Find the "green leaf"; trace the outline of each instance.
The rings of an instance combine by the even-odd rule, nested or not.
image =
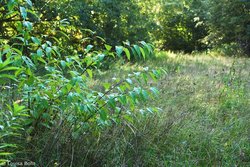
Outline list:
[[[26,81],[26,84],[30,86],[31,85],[34,83],[35,79],[33,75],[31,75],[31,77],[30,75]]]
[[[14,153],[6,152],[0,152],[0,156],[5,156],[12,155]]]
[[[24,68],[20,68],[16,71],[15,72],[15,76],[17,76],[23,72],[24,70]]]
[[[41,43],[39,39],[35,37],[31,37],[32,40],[35,44],[40,45],[41,45]]]
[[[148,44],[144,41],[139,42],[144,46],[146,46]]]
[[[143,41],[139,42],[144,46],[144,50],[146,54],[150,55],[153,51],[153,46],[151,46],[145,42]]]
[[[123,49],[125,53],[128,60],[130,60],[131,54],[130,56],[130,51],[126,48]]]
[[[148,84],[148,76],[144,73],[143,72],[142,76],[144,80],[145,83]]]
[[[22,59],[29,68],[31,68],[31,67],[35,68],[35,66],[30,58],[26,56],[22,56]]]
[[[87,68],[87,72],[90,78],[93,78],[93,75],[92,70],[88,69]]]
[[[156,82],[157,80],[157,78],[153,72],[151,72],[149,73],[152,79]]]
[[[101,40],[102,42],[106,42],[105,39],[99,36],[96,36],[96,38]]]
[[[23,42],[25,41],[23,37],[14,37],[14,39],[17,39]],[[14,49],[14,48],[13,47],[13,49]]]
[[[161,75],[161,70],[152,70],[153,73],[157,79],[159,79]]]
[[[158,88],[152,87],[150,89],[156,97],[159,93],[160,92],[156,89]]]
[[[61,60],[60,63],[63,69],[65,69],[66,65],[66,62],[63,60]]]
[[[85,50],[86,53],[87,51],[87,53],[95,46],[91,45],[88,45]]]
[[[31,0],[27,0],[25,1],[29,4],[28,5],[32,7],[32,3]]]
[[[22,7],[20,7],[20,11],[21,15],[24,20],[27,18],[27,13],[26,8]]]
[[[16,103],[14,103],[13,106],[14,112],[17,113],[23,111],[25,108],[25,106],[21,106]]]
[[[105,55],[103,54],[98,54],[98,60],[101,61],[104,59]]]
[[[133,81],[129,78],[127,78],[126,81],[130,84],[132,85],[133,83]]]
[[[70,103],[73,101],[74,97],[74,93],[70,92],[69,93],[67,97],[67,102]]]
[[[144,51],[142,47],[139,47],[142,54],[144,61],[146,58],[146,56]]]
[[[33,118],[38,119],[39,118],[39,114],[37,110],[36,111],[32,110],[30,112],[33,117]]]
[[[114,99],[112,98],[108,100],[108,103],[111,108],[115,109],[116,105],[116,103]]]
[[[66,19],[62,19],[61,21],[60,19],[60,23],[62,26],[66,26],[70,24],[68,20]]]
[[[105,89],[105,90],[109,90],[109,89],[111,86],[111,84],[109,83],[104,83],[103,85]]]
[[[26,26],[27,30],[31,31],[33,26],[32,27],[32,23],[28,21],[24,21],[23,24],[25,28]]]
[[[8,78],[16,81],[16,80],[15,76],[6,74],[0,74],[0,80],[1,82],[1,78]],[[3,81],[5,81],[4,79]]]
[[[141,72],[134,72],[134,75],[138,77],[141,75]]]
[[[0,63],[0,69],[4,69],[3,68],[11,63],[10,59],[9,58],[2,63]]]
[[[48,63],[41,57],[39,57],[36,59],[45,64]]]
[[[132,99],[133,103],[136,103],[136,97],[137,97],[135,92],[131,91],[133,92],[129,92],[130,98]]]
[[[102,121],[106,121],[107,119],[107,114],[105,110],[101,110],[100,113],[100,117]]]
[[[22,55],[22,51],[16,48],[12,48],[12,50],[14,50],[17,54],[18,55]]]
[[[68,39],[69,40],[70,39],[69,35],[68,35],[62,31],[56,31],[58,32]]]
[[[122,105],[126,105],[127,104],[127,100],[126,96],[121,96],[118,98],[119,101]]]
[[[136,53],[138,56],[139,58],[141,54],[140,50],[140,47],[137,45],[133,45],[134,49],[135,49]]]
[[[51,47],[47,47],[45,51],[47,56],[50,56],[52,51],[52,48]]]
[[[155,112],[150,108],[146,108],[147,111],[152,114],[153,113]]]
[[[121,55],[123,51],[123,47],[121,46],[117,46],[115,47],[116,51],[117,54],[119,58],[120,56],[121,58]]]
[[[46,41],[46,42],[51,48],[52,44],[50,41]]]
[[[125,45],[130,46],[130,42],[128,41],[124,41],[123,44]]]
[[[8,2],[7,6],[9,11],[12,11],[16,4],[15,1],[6,1]],[[1,2],[2,2],[2,1],[1,0]]]
[[[43,52],[41,48],[40,47],[37,51],[37,55],[40,57],[44,56],[43,55]]]
[[[112,48],[112,46],[105,44],[105,47],[107,51],[110,51]]]
[[[17,145],[13,144],[2,143],[2,146],[1,144],[0,149],[2,149],[8,147],[17,148]]]
[[[43,113],[42,116],[43,119],[48,120],[50,119],[50,115],[47,113]]]
[[[147,97],[149,97],[147,91],[143,90],[142,89],[142,94],[144,99],[146,100],[150,99]]]
[[[4,159],[0,159],[0,166],[6,166],[9,161],[9,160]]]
[[[7,68],[0,69],[0,72],[7,71],[18,70],[20,68],[16,67],[5,67]]]

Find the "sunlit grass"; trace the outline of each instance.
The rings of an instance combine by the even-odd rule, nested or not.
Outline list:
[[[161,108],[162,110],[158,115],[147,118],[148,122],[141,118],[135,126],[136,131],[132,133],[141,134],[140,143],[130,148],[139,150],[140,155],[130,153],[132,157],[138,161],[137,165],[152,166],[216,166],[241,166],[250,165],[250,126],[249,122],[250,116],[250,59],[241,57],[226,57],[220,56],[214,53],[185,55],[168,52],[160,52],[156,58],[143,63],[129,64],[122,65],[118,63],[111,67],[111,70],[107,71],[96,77],[96,82],[100,82],[107,81],[106,78],[118,76],[125,76],[129,73],[136,71],[140,71],[144,67],[163,69],[167,72],[158,82],[153,84],[160,90],[160,94],[158,98],[149,102],[151,106],[153,105]],[[130,136],[124,136],[124,141],[128,143]],[[128,164],[129,160],[123,163]]]

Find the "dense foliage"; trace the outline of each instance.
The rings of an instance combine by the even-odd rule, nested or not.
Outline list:
[[[68,1],[52,2],[43,3],[43,1],[38,1],[34,2],[38,10],[41,8],[47,12],[41,11],[43,19],[50,22],[60,18],[65,18],[76,26],[75,37],[83,33],[82,28],[87,28],[93,30],[100,36],[104,37],[109,43],[114,44],[127,40],[134,42],[142,39],[153,42],[162,48],[170,50],[182,50],[187,52],[191,52],[195,50],[203,50],[208,48],[220,46],[224,44],[237,44],[246,51],[249,51],[249,18],[250,2],[247,0],[227,1],[207,0],[178,0],[180,1],[172,0],[167,1],[155,0],[150,0],[146,2],[133,0],[121,1],[111,0],[113,1],[102,0],[86,1],[78,1],[66,0]]]
[[[242,48],[249,54],[250,52],[250,15],[250,1],[248,0],[226,1],[228,0],[217,1],[219,0],[214,0],[210,2],[205,4],[210,12],[207,17],[207,23],[209,26],[209,34],[206,39],[213,46],[219,45],[223,45],[233,43],[240,46]]]
[[[204,50],[210,48],[224,47],[226,49],[232,47],[242,49],[247,53],[249,52],[250,0],[225,1],[213,0],[170,0],[166,1],[156,0],[143,1],[131,0],[122,1],[116,0],[74,0],[50,1],[39,0],[33,2],[33,7],[36,12],[28,12],[29,17],[34,23],[34,31],[37,35],[46,34],[48,38],[55,37],[60,37],[63,33],[70,34],[70,39],[64,46],[68,46],[68,51],[72,51],[73,48],[79,50],[84,46],[91,41],[97,45],[103,43],[105,39],[109,44],[118,45],[127,40],[133,43],[143,39],[143,40],[154,43],[157,47],[168,50],[176,50],[190,52],[197,50]],[[0,33],[5,36],[9,36],[13,35],[13,24],[21,18],[16,18],[16,13],[8,13],[7,8],[2,7],[0,17]],[[88,36],[93,38],[81,38]],[[6,2],[2,1],[2,6]],[[77,46],[72,48],[73,44]],[[64,24],[64,27],[59,26]],[[66,29],[65,25],[68,25]]]
[[[49,24],[43,23],[41,16],[34,9],[33,3],[28,0],[24,2],[20,1],[1,1],[2,19],[2,35],[0,41],[1,45],[0,54],[1,55],[0,64],[1,101],[0,106],[1,111],[0,115],[1,119],[1,147],[0,145],[1,164],[9,160],[20,161],[22,160],[33,161],[42,166],[51,163],[66,164],[70,164],[70,158],[63,154],[66,149],[74,149],[81,138],[89,135],[93,137],[97,136],[108,127],[116,126],[125,122],[132,123],[134,119],[137,115],[155,112],[158,109],[149,107],[141,108],[135,107],[139,102],[148,100],[159,92],[153,87],[148,87],[142,88],[141,85],[147,83],[150,78],[155,80],[159,77],[161,72],[156,70],[150,70],[146,68],[139,72],[135,72],[123,77],[115,76],[110,81],[92,85],[93,79],[98,69],[102,69],[105,64],[110,65],[112,61],[119,59],[126,61],[144,60],[153,55],[153,46],[142,41],[137,44],[131,45],[128,41],[122,46],[112,46],[104,43],[98,45],[90,41],[86,46],[82,46],[81,50],[74,49],[80,44],[63,47],[67,42],[69,44],[73,39],[69,33],[75,30],[73,26],[65,24],[64,20],[59,20]],[[84,41],[84,37],[93,38],[85,36],[78,39]],[[46,26],[53,26],[45,31]],[[58,34],[51,34],[54,29]],[[34,150],[40,150],[35,153]]]

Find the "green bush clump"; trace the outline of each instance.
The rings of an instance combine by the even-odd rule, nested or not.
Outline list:
[[[102,47],[95,47],[89,43],[80,54],[76,51],[70,52],[64,50],[62,41],[71,37],[65,34],[59,37],[49,37],[55,39],[50,41],[46,35],[37,35],[33,33],[33,26],[35,23],[28,17],[37,16],[33,10],[32,1],[26,1],[6,1],[4,8],[8,10],[6,17],[13,17],[18,19],[13,26],[18,32],[9,39],[0,39],[1,44],[0,53],[0,83],[1,95],[0,112],[1,124],[0,139],[1,143],[0,148],[1,164],[13,161],[33,161],[40,166],[56,164],[61,165],[72,165],[74,158],[74,150],[80,148],[84,151],[88,152],[93,141],[101,134],[111,128],[119,125],[125,122],[129,122],[132,124],[137,115],[143,112],[137,112],[141,109],[136,107],[140,102],[149,100],[158,94],[157,88],[151,87],[142,87],[148,80],[160,78],[161,71],[157,70],[151,71],[147,68],[140,72],[134,72],[123,78],[113,78],[111,82],[97,85],[98,89],[92,86],[92,82],[96,72],[105,63],[109,64],[119,58],[122,58],[127,61],[143,59],[144,60],[153,55],[153,46],[142,41],[137,45],[112,46],[106,44]],[[158,109],[148,107],[143,114],[156,112]],[[70,157],[64,154],[71,154]],[[92,157],[87,156],[88,160]]]

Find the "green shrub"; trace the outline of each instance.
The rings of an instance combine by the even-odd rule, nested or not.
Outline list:
[[[66,34],[58,38],[52,38],[58,42],[51,41],[44,35],[37,36],[33,34],[33,22],[28,18],[29,14],[36,14],[32,10],[32,2],[7,1],[5,6],[15,18],[23,18],[14,25],[18,32],[10,39],[2,39],[1,49],[0,76],[1,89],[9,88],[2,92],[1,113],[1,151],[0,155],[5,157],[0,162],[10,161],[27,160],[36,162],[40,166],[56,164],[61,165],[68,165],[72,164],[74,159],[64,154],[71,154],[74,156],[74,149],[87,147],[95,143],[89,139],[95,138],[109,127],[118,126],[125,121],[132,123],[138,114],[139,107],[136,107],[139,103],[155,97],[158,93],[157,89],[153,87],[143,87],[149,80],[154,80],[160,77],[161,71],[157,70],[150,71],[146,68],[140,72],[134,72],[123,78],[113,78],[112,82],[108,83],[100,83],[97,90],[90,85],[97,70],[105,63],[110,63],[118,58],[122,58],[127,61],[145,59],[153,55],[153,47],[145,42],[141,42],[137,45],[115,46],[113,50],[111,45],[106,44],[101,47],[95,47],[91,44],[87,45],[83,53],[65,51],[62,47],[63,43],[56,45],[54,44],[70,37]],[[144,112],[156,112],[155,108],[146,108]],[[86,143],[82,143],[80,148],[78,145],[87,136]]]

